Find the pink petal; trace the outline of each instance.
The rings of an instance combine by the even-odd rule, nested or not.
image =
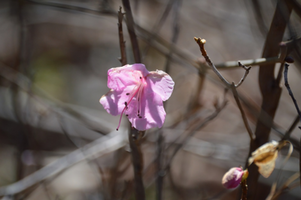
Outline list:
[[[108,81],[107,85],[110,89],[117,90],[123,90],[126,86],[139,84],[140,78],[141,77],[145,77],[149,73],[143,64],[134,64],[132,65],[127,65],[120,67],[112,68],[108,70]]]
[[[158,70],[149,73],[146,79],[147,84],[151,87],[153,91],[159,95],[163,101],[166,101],[171,95],[173,91],[174,86],[174,82],[170,76],[166,73],[164,71]]]
[[[162,100],[160,96],[155,93],[148,91],[152,89],[151,88],[147,86],[144,90],[144,92],[141,99],[141,114],[142,118],[139,118],[137,114],[138,112],[138,103],[136,98],[132,100],[128,110],[127,109],[126,114],[128,114],[128,118],[129,120],[132,124],[132,126],[141,131],[156,127],[161,128],[163,125],[165,119],[166,113],[164,109]]]
[[[121,113],[125,106],[125,102],[129,102],[128,101],[130,97],[126,94],[131,92],[135,86],[131,85],[133,86],[128,86],[124,88],[125,89],[121,91],[111,90],[106,94],[101,97],[99,101],[103,106],[106,111],[110,114],[114,115],[115,116],[121,114]]]
[[[146,68],[144,64],[140,63],[136,63],[132,65],[131,65],[133,70],[137,70],[141,72],[144,78],[145,77],[149,74],[149,72]]]

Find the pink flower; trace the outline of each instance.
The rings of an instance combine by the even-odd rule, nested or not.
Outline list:
[[[243,169],[238,167],[233,167],[223,176],[222,181],[223,186],[228,189],[232,189],[238,187],[243,179],[247,178],[248,174],[248,172],[247,170],[243,171]]]
[[[141,131],[155,127],[162,127],[165,119],[166,113],[163,106],[163,101],[165,101],[171,96],[174,86],[174,82],[168,74],[160,70],[149,72],[143,64],[135,64],[131,65],[127,65],[120,67],[112,68],[108,70],[108,80],[107,85],[111,90],[100,98],[100,102],[107,112],[115,116],[120,114],[121,115],[117,129],[118,130],[120,126],[122,114],[125,113],[132,125],[132,126]]]

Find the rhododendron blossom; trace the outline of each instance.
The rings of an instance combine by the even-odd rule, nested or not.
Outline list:
[[[165,119],[166,113],[163,106],[163,101],[166,101],[171,96],[174,86],[174,82],[168,74],[160,70],[153,71],[149,72],[144,65],[137,63],[139,64],[127,65],[120,67],[112,68],[108,70],[108,80],[107,85],[111,90],[100,98],[100,102],[106,111],[115,116],[121,114],[117,130],[119,129],[123,113],[127,116],[133,127],[141,131],[155,127],[162,127]]]
[[[246,179],[248,175],[248,171],[247,170],[243,171],[243,169],[239,167],[233,167],[223,176],[222,181],[223,186],[228,189],[232,189],[238,187],[242,181],[242,180]]]

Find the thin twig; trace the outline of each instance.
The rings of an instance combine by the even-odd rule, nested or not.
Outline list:
[[[242,181],[240,185],[241,185],[242,191],[241,196],[241,200],[247,200],[247,196],[248,188],[246,179],[243,181]]]
[[[243,65],[239,62],[238,61],[239,66],[243,67],[245,70],[245,72],[239,83],[235,85],[234,83],[230,84],[220,73],[212,62],[207,54],[206,49],[205,51],[204,45],[206,42],[206,40],[204,39],[194,37],[195,40],[199,46],[202,54],[208,64],[215,73],[226,86],[227,88],[231,88],[234,98],[237,104],[242,116],[244,124],[248,132],[249,136],[251,140],[252,141],[254,137],[252,132],[245,114],[243,109],[240,103],[239,96],[237,92],[236,88],[240,86],[243,82],[247,76],[249,72],[250,68]]]
[[[291,97],[296,109],[299,116],[301,122],[301,113],[297,102],[289,85],[288,80],[288,69],[289,65],[287,64],[285,64],[284,74],[284,78],[286,89],[287,87],[288,92]],[[300,126],[299,128],[301,129]]]
[[[129,138],[129,142],[131,150],[132,160],[134,173],[134,177],[135,193],[136,200],[144,200],[145,198],[145,193],[142,176],[143,170],[143,155],[141,149],[141,139],[146,131],[139,131],[133,127],[130,127],[128,138]],[[134,27],[134,20],[132,15],[131,8],[129,0],[122,0],[123,5],[126,13],[125,12],[126,18],[126,22],[131,41],[132,47],[135,63],[141,63],[141,59],[139,47]]]
[[[206,40],[204,39],[199,38],[195,37],[194,38],[195,42],[196,41],[200,48],[200,50],[203,56],[210,67],[220,79],[228,88],[231,85],[220,73],[211,61],[204,47],[204,45],[206,42]]]
[[[222,75],[218,70],[214,64],[213,64],[211,60],[207,54],[206,50],[205,50],[204,46],[207,40],[195,37],[194,38],[195,42],[196,41],[200,48],[200,50],[207,63],[209,66],[215,73],[220,79],[228,88],[231,87],[231,83],[228,82]],[[250,69],[250,67],[247,67],[243,65],[239,62],[238,63],[239,66],[244,68],[245,70],[245,72],[243,76],[237,85],[234,86],[236,87],[240,86],[243,81],[244,81],[248,74]]]
[[[125,42],[123,34],[123,28],[122,24],[123,18],[122,8],[120,6],[118,13],[118,26],[119,40],[120,48],[121,58],[119,59],[122,65],[126,65],[127,63],[126,50],[125,46]]]
[[[278,72],[276,80],[276,82],[279,86],[282,77],[282,73],[284,68],[285,63],[285,59],[287,55],[287,45],[284,43],[280,43],[280,54],[279,59],[281,60],[281,64],[279,69]]]
[[[155,34],[150,33],[149,31],[143,28],[137,24],[134,24],[138,34],[140,38],[157,50],[163,54],[168,56],[168,52],[162,48],[162,46],[169,49],[170,45],[172,47],[174,54],[171,59],[179,60],[174,56],[176,56],[187,62],[191,65],[198,69],[199,69],[199,64],[193,60],[191,56],[176,46],[174,46],[169,43],[161,37]],[[87,8],[76,6],[66,4],[56,3],[47,1],[25,0],[35,4],[49,6],[58,8],[63,9],[72,10],[80,12],[93,14],[98,15],[106,15],[114,17],[118,17],[114,11],[107,8],[102,10],[98,10]],[[241,60],[241,63],[245,65],[252,66],[261,65],[259,66],[267,65],[280,62],[279,56],[275,57],[271,57],[254,59],[245,60]],[[216,68],[226,69],[239,67],[237,61],[230,61],[216,64]],[[154,40],[160,44],[160,46],[153,42],[151,42]],[[301,41],[301,37],[298,41]],[[172,1],[174,0],[169,0]],[[290,42],[292,41],[287,41]]]
[[[234,98],[241,113],[242,118],[245,126],[249,135],[250,139],[253,140],[254,138],[253,133],[248,123],[248,121],[244,111],[240,102],[240,101],[237,90],[236,91],[236,87],[234,83],[232,83],[231,88],[231,90],[233,94]]]
[[[130,38],[132,46],[133,53],[135,62],[137,63],[141,63],[141,59],[139,47],[138,43],[137,38],[134,27],[135,25],[133,17],[131,10],[130,4],[129,0],[122,0],[123,5],[124,7],[126,18],[126,22]]]
[[[239,66],[240,66],[245,69],[245,72],[243,76],[239,82],[239,83],[235,85],[235,88],[239,87],[243,82],[249,73],[249,69],[250,71],[251,67],[246,67],[246,66],[241,64],[241,62],[238,62]]]

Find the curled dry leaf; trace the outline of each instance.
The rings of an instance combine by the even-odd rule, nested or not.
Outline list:
[[[271,141],[271,142],[265,144],[261,146],[256,150],[254,151],[248,161],[248,162],[250,166],[253,162],[257,165],[259,169],[258,170],[261,175],[266,178],[270,176],[273,171],[275,167],[275,162],[278,156],[278,151],[284,146],[290,142],[286,141],[283,141],[279,142],[275,141]],[[288,157],[291,153],[291,149],[290,151]]]

